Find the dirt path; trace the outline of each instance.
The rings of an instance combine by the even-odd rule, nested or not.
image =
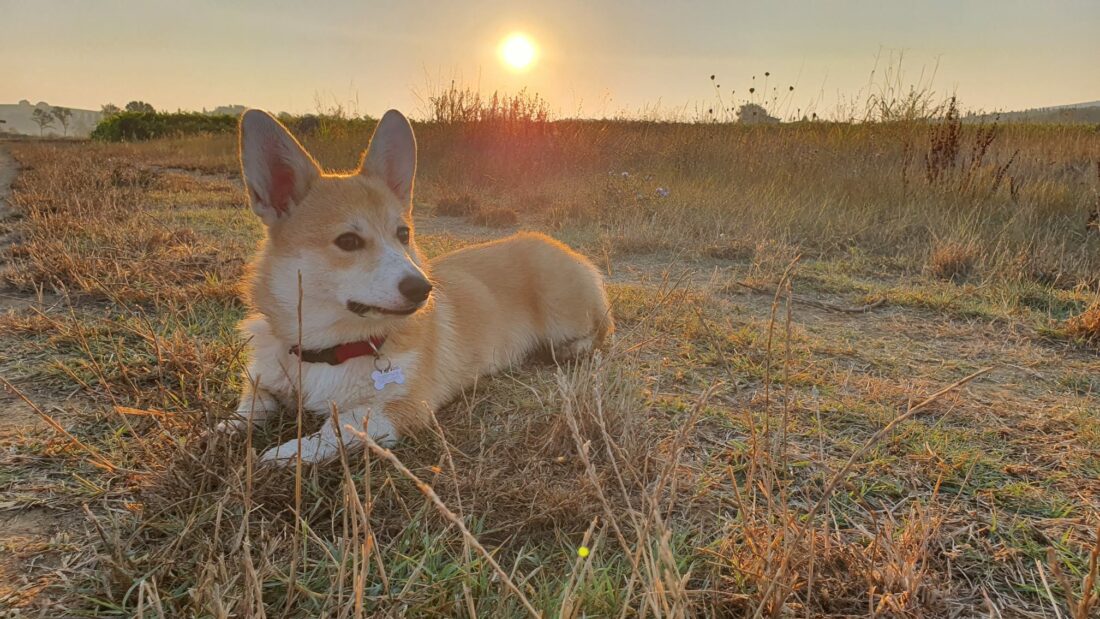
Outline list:
[[[16,175],[16,165],[14,160],[1,145],[0,147],[0,216],[4,216],[8,208],[7,199],[10,193],[10,187]]]
[[[11,217],[12,213],[11,207],[8,201],[11,191],[11,186],[17,174],[17,166],[15,161],[2,145],[0,145],[0,225],[3,225],[5,221]],[[9,244],[8,234],[5,227],[0,229],[5,231],[0,237],[0,249]]]
[[[74,511],[36,507],[26,508],[18,505],[16,500],[0,500],[0,608],[21,606],[37,595],[42,583],[39,579],[27,577],[29,563],[37,560],[41,564],[53,564],[57,557],[51,550],[51,540],[76,525],[81,517]],[[2,273],[9,267],[8,247],[15,242],[16,233],[12,230],[11,221],[16,216],[9,201],[12,185],[18,173],[18,164],[0,143],[0,312],[17,311],[23,307],[40,303],[41,299],[14,293],[3,285]],[[7,451],[10,457],[18,458],[15,446],[26,441],[26,435],[50,432],[49,428],[29,406],[16,396],[0,387],[0,462],[4,461],[2,454]],[[9,499],[33,493],[36,480],[23,480],[16,484],[0,483],[0,494]]]
[[[15,243],[17,234],[11,224],[16,215],[9,201],[12,185],[18,173],[18,166],[15,160],[0,143],[0,312],[18,310],[28,306],[44,304],[42,298],[9,289],[4,284],[3,274],[11,265],[8,256],[8,247]],[[34,430],[45,426],[41,419],[29,406],[16,396],[0,388],[0,440],[12,434]]]
[[[15,242],[15,234],[12,229],[11,222],[15,214],[9,201],[12,185],[18,173],[18,165],[14,158],[8,153],[3,144],[0,144],[0,310],[25,304],[24,300],[15,298],[15,296],[8,293],[3,284],[3,275],[9,266],[6,256],[8,247]]]
[[[24,301],[6,289],[4,274],[10,266],[8,258],[8,247],[15,242],[15,233],[11,224],[14,217],[14,212],[10,203],[11,188],[18,171],[16,161],[6,150],[3,144],[0,144],[0,311],[24,305]],[[0,424],[4,423],[1,419],[6,415],[0,415]],[[0,402],[3,402],[2,396]]]
[[[33,305],[41,305],[43,299],[11,290],[4,285],[3,273],[11,266],[7,256],[7,250],[16,240],[16,233],[12,229],[11,223],[16,216],[9,201],[12,186],[18,173],[18,164],[0,143],[0,312],[14,310]],[[24,402],[12,394],[0,389],[0,440],[16,433],[46,427],[39,416]]]

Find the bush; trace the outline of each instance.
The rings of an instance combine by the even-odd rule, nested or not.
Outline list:
[[[99,123],[91,134],[92,139],[111,142],[132,141],[141,141],[165,137],[176,137],[200,134],[232,133],[237,130],[238,119],[234,116],[224,115],[207,115],[199,113],[124,112],[106,118]]]
[[[296,136],[300,139],[312,137],[326,139],[334,139],[347,138],[351,136],[370,136],[377,123],[377,119],[367,116],[351,116],[347,114],[340,108],[335,108],[320,114],[308,114],[300,116],[295,116],[284,113],[279,115],[279,120]]]
[[[747,103],[740,106],[737,112],[738,123],[747,124],[776,124],[780,122],[778,118],[771,116],[763,106],[755,103]]]

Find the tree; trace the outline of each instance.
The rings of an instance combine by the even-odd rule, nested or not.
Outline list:
[[[737,111],[738,122],[745,124],[772,124],[780,122],[778,118],[770,116],[764,107],[755,103],[747,103],[740,106]]]
[[[108,117],[116,115],[122,111],[118,106],[112,103],[108,103],[101,106],[101,112],[104,117]]]
[[[67,131],[73,114],[71,109],[63,107],[54,107],[50,113],[63,127],[63,134],[67,136]]]
[[[155,113],[156,111],[152,105],[143,101],[130,101],[125,107],[125,111],[130,112]]]
[[[45,128],[53,126],[54,118],[48,109],[37,107],[32,111],[32,119],[40,128],[40,135],[41,137],[44,133]]]
[[[244,112],[248,110],[247,106],[235,104],[229,105],[221,105],[208,112],[204,111],[204,113],[211,115],[226,115],[240,117]]]

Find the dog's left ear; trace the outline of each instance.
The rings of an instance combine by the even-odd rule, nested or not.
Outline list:
[[[311,185],[321,174],[319,166],[285,127],[269,114],[260,110],[251,109],[245,112],[240,120],[240,154],[243,175],[253,209],[267,225],[271,226],[305,196]]]
[[[376,128],[367,151],[364,155],[360,173],[380,177],[394,193],[403,205],[411,206],[412,193],[416,167],[416,144],[412,128],[407,119],[397,110],[389,110],[383,116]]]

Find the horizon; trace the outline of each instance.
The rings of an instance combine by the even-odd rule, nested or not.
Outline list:
[[[98,110],[103,104],[145,100],[160,110],[199,110],[234,104],[302,115],[342,106],[349,114],[375,116],[392,107],[421,117],[429,94],[453,82],[483,93],[539,93],[559,118],[690,116],[715,105],[717,84],[724,106],[756,101],[783,119],[813,113],[823,118],[837,118],[879,88],[927,88],[940,100],[956,94],[963,109],[976,112],[1013,111],[1071,105],[1100,99],[1100,74],[1089,65],[1100,53],[1100,39],[1089,34],[1100,28],[1100,5],[1074,0],[1064,0],[1042,7],[981,1],[957,7],[941,0],[918,8],[879,5],[865,0],[829,6],[788,3],[748,8],[700,1],[680,8],[672,15],[650,0],[622,10],[607,3],[589,6],[572,1],[549,7],[532,2],[503,3],[484,0],[462,7],[407,3],[376,11],[341,1],[326,11],[287,5],[269,13],[252,1],[225,7],[207,0],[184,7],[163,3],[130,7],[116,0],[91,6],[50,0],[40,3],[6,3],[7,24],[21,26],[6,34],[0,62],[9,78],[0,83],[0,102],[45,101],[54,106]],[[516,67],[500,61],[498,45],[515,32],[527,35],[537,51],[529,66]]]
[[[261,108],[240,103],[230,102],[198,109],[155,109],[155,113],[164,114],[214,114],[220,109],[239,109],[241,114],[248,109],[260,109],[278,117],[285,115],[295,117],[337,115],[343,113],[333,109],[319,110],[306,110],[295,114],[284,110]],[[960,108],[960,112],[964,117],[1051,111],[1063,109],[1100,107],[1099,100],[1021,109],[989,111]],[[575,116],[553,116],[548,121],[646,122],[677,123],[691,124],[697,122],[689,118],[671,117],[648,118],[636,117],[597,117]],[[35,101],[25,98],[14,102],[0,101],[0,106],[17,106],[25,103],[33,107],[44,104],[51,108],[65,108],[77,112],[102,114],[101,110],[56,104],[43,100]],[[381,115],[360,114],[356,116],[346,115],[350,119],[378,120]],[[405,114],[412,123],[432,122],[432,119]],[[825,117],[817,119],[829,122],[851,122],[844,119],[838,121]],[[779,122],[796,122],[795,118],[782,118]],[[118,106],[125,113],[125,104],[109,102]],[[948,97],[935,102],[946,104]],[[239,114],[235,111],[231,113],[221,113],[232,116]],[[718,122],[735,122],[732,120],[724,120]]]

